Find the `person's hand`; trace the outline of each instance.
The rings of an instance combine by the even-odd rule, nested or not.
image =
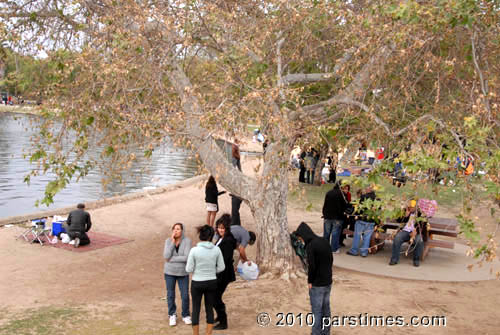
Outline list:
[[[171,238],[174,243],[175,241],[175,232],[172,232]]]
[[[310,289],[312,288],[312,284],[310,282],[308,285],[309,290]]]

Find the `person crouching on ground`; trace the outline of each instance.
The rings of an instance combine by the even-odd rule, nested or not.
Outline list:
[[[323,326],[323,318],[330,318],[330,297],[332,282],[332,273],[333,257],[331,251],[330,244],[323,238],[316,235],[306,223],[302,222],[294,233],[305,244],[308,267],[308,283],[310,300],[314,321],[311,334],[313,335],[322,334],[330,334],[330,326]]]
[[[219,192],[217,186],[216,182],[213,176],[210,176],[206,184],[205,194],[206,194],[205,200],[206,204],[207,214],[206,224],[212,227],[214,226],[215,218],[218,211],[218,196],[219,196],[227,192],[223,191]]]
[[[191,246],[191,240],[184,236],[183,223],[175,223],[172,228],[172,234],[170,238],[166,239],[164,249],[164,256],[165,260],[164,269],[164,276],[166,284],[169,321],[170,326],[176,326],[175,286],[178,282],[182,303],[182,319],[185,324],[191,324],[191,319],[189,313],[189,275],[186,271],[187,260]]]
[[[216,330],[223,330],[228,328],[226,308],[224,303],[222,297],[228,285],[232,282],[236,280],[235,273],[232,266],[233,262],[233,253],[237,246],[237,242],[231,232],[231,217],[224,213],[216,222],[216,230],[217,232],[215,245],[219,247],[223,256],[225,267],[224,271],[217,274],[217,284],[216,297],[214,305],[214,308],[217,314],[216,322],[220,322],[213,328]]]
[[[212,334],[214,319],[213,308],[216,296],[217,284],[217,279],[216,274],[222,272],[225,268],[224,260],[221,250],[211,242],[214,235],[214,229],[208,225],[205,225],[197,228],[200,241],[196,246],[190,250],[186,266],[186,272],[193,273],[191,285],[192,307],[192,323],[193,335],[199,335],[199,319],[202,297],[204,296],[207,325],[206,335]]]
[[[389,265],[395,265],[399,262],[401,246],[405,242],[410,242],[410,248],[413,249],[413,263],[416,268],[420,265],[420,261],[424,248],[424,242],[422,237],[422,233],[426,228],[426,223],[422,222],[422,223],[417,222],[417,217],[420,217],[420,212],[417,213],[416,208],[416,200],[411,200],[406,208],[404,216],[396,221],[402,223],[406,223],[404,227],[398,231],[394,238],[392,248],[392,256]]]
[[[86,233],[90,230],[92,225],[91,220],[90,214],[84,210],[86,206],[82,203],[77,204],[77,209],[70,212],[67,219],[68,233],[71,240],[74,240],[74,247],[77,248],[80,246],[82,246],[90,244],[90,239]]]

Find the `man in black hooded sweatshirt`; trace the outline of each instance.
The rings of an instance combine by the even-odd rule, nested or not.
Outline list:
[[[305,243],[308,267],[308,282],[310,301],[314,318],[314,322],[311,334],[316,335],[330,334],[330,326],[323,327],[323,318],[330,318],[330,296],[332,281],[332,272],[333,258],[330,245],[327,240],[316,235],[306,223],[302,222],[294,233]]]

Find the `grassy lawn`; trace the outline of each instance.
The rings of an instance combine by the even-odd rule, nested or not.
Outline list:
[[[1,310],[0,325],[0,335],[29,335],[33,334],[40,335],[58,334],[87,335],[103,334],[110,335],[134,335],[138,334],[151,335],[166,333],[167,329],[167,325],[156,322],[141,322],[123,318],[121,313],[112,314],[99,312],[97,313],[76,307],[56,307],[51,306],[35,309],[31,309],[16,313],[9,314],[6,310]]]
[[[380,178],[380,183],[384,191],[398,198],[405,199],[418,198],[435,199],[440,207],[445,207],[451,210],[461,208],[463,197],[469,194],[469,191],[465,189],[463,185],[450,186],[436,185],[425,182],[407,182],[406,185],[399,188],[393,185],[389,178]],[[328,184],[316,186],[301,183],[294,188],[290,190],[289,201],[295,206],[308,210],[317,211],[321,211],[324,201],[325,194],[332,189],[333,184]],[[481,192],[481,187],[477,181],[473,181],[474,195],[476,200],[484,200],[487,196],[485,192]],[[353,200],[357,199],[356,193],[357,187],[351,185],[351,192]]]

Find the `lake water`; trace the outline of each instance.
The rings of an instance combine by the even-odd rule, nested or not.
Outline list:
[[[130,175],[125,180],[124,184],[116,183],[109,184],[104,191],[101,185],[102,176],[97,172],[93,172],[78,183],[73,183],[56,195],[53,204],[49,207],[42,205],[35,207],[35,201],[43,198],[45,186],[51,179],[48,175],[32,177],[29,186],[23,182],[24,178],[34,166],[30,164],[28,159],[23,158],[23,154],[28,152],[30,148],[30,138],[33,133],[30,123],[38,121],[38,116],[14,113],[0,113],[0,218],[16,215],[21,215],[48,209],[74,205],[79,202],[91,201],[122,194],[140,191],[145,188],[165,186],[194,176],[198,170],[198,162],[191,158],[188,151],[174,148],[167,144],[155,149],[151,160],[140,159],[134,164]],[[145,169],[147,173],[139,173]],[[138,152],[137,157],[142,156]]]

